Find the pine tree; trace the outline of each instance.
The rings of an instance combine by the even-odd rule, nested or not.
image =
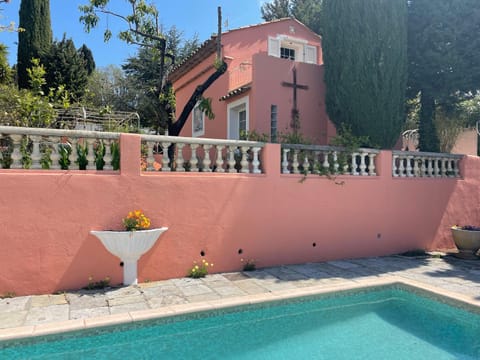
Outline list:
[[[49,0],[22,0],[20,5],[19,18],[19,26],[25,30],[19,33],[17,60],[18,84],[20,88],[29,88],[27,70],[31,65],[32,58],[41,58],[49,51],[52,41],[52,35],[50,15],[50,9]]]
[[[391,148],[399,137],[404,119],[404,110],[407,73],[407,15],[406,2],[402,0],[372,0],[352,1],[324,0],[322,6],[323,46],[325,69],[326,97],[327,113],[338,129],[350,129],[355,136],[369,136],[371,146],[379,146],[383,148]]]

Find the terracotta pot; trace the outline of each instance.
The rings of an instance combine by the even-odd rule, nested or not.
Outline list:
[[[480,249],[480,231],[465,230],[456,228],[451,229],[455,244],[459,251],[455,256],[465,259],[479,259],[480,257],[476,255]]]

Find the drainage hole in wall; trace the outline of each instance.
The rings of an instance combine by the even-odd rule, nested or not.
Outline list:
[[[238,249],[238,254],[242,254],[243,253],[243,249]]]
[[[314,247],[316,247],[316,243],[315,242],[311,245]]]
[[[205,252],[202,250],[200,253],[200,254],[203,258],[205,256]]]
[[[377,233],[377,239],[380,239],[382,235],[380,234],[382,233]]]
[[[122,263],[121,261],[119,265],[122,267],[124,266],[124,262],[122,260]]]

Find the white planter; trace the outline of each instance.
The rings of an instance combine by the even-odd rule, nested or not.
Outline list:
[[[123,268],[124,276],[123,285],[130,285],[137,284],[137,263],[139,258],[145,253],[152,248],[159,236],[169,228],[165,227],[156,229],[131,231],[91,231],[89,232],[98,238],[109,252],[118,257],[119,257],[124,264]]]

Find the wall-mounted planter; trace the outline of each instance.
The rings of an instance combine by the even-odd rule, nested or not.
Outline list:
[[[124,278],[123,283],[125,285],[130,285],[137,284],[137,263],[139,258],[145,253],[151,249],[162,233],[169,229],[166,227],[147,230],[125,231],[91,231],[89,232],[98,238],[109,252],[118,257],[119,257],[124,264],[123,269]]]

